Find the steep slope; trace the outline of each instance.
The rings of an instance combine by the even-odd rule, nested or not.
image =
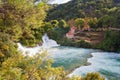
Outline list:
[[[59,19],[63,19],[68,20],[72,18],[77,18],[79,17],[84,18],[85,16],[90,17],[97,17],[99,18],[106,14],[111,15],[116,15],[120,9],[120,0],[73,0],[69,2],[64,4],[61,4],[51,9],[48,14],[47,20]]]

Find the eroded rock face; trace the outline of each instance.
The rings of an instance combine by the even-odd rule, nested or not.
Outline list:
[[[69,32],[67,34],[66,32],[66,37],[70,39],[73,38],[74,38],[74,36],[76,28],[74,26],[72,27],[71,27]]]

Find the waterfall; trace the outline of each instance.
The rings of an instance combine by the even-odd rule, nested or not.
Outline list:
[[[59,46],[61,45],[57,44],[58,43],[54,40],[50,39],[49,38],[46,33],[45,35],[44,33],[44,36],[42,38],[43,42],[42,46],[45,48],[49,48]]]
[[[17,43],[18,47],[18,51],[20,51],[25,55],[33,56],[34,55],[37,53],[41,52],[41,47],[40,46],[30,47],[26,47],[21,44],[22,43]]]
[[[24,54],[26,55],[26,53],[29,53],[27,55],[32,56],[36,54],[37,53],[44,51],[44,49],[48,49],[54,47],[59,46],[55,40],[49,39],[49,38],[46,33],[42,38],[43,41],[42,46],[28,47],[23,46],[21,43],[17,43],[18,47],[18,51],[20,51]]]

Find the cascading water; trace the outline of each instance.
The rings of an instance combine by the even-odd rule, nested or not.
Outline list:
[[[46,33],[42,38],[43,42],[42,46],[45,48],[49,48],[59,46],[61,45],[58,45],[56,41],[51,39],[49,39],[49,38]]]
[[[36,54],[37,53],[44,51],[44,49],[48,49],[54,47],[59,46],[55,40],[49,39],[49,38],[46,33],[42,38],[43,42],[42,46],[38,46],[38,45],[35,47],[26,47],[21,44],[22,43],[17,43],[18,47],[18,51],[20,51],[24,54],[29,53],[26,55],[32,56]]]
[[[18,47],[18,51],[20,51],[25,55],[33,56],[34,55],[37,53],[41,52],[41,47],[39,46],[33,47],[29,47],[29,48],[24,46],[20,43],[17,43]]]

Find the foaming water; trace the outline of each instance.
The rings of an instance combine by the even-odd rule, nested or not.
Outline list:
[[[37,53],[41,52],[42,49],[41,46],[31,47],[26,47],[19,43],[17,43],[18,47],[18,51],[20,51],[25,55],[33,56],[34,55]]]
[[[93,57],[89,59],[88,60],[89,64],[90,63],[92,64],[88,66],[83,66],[76,69],[70,74],[69,75],[69,76],[78,75],[84,75],[90,72],[99,72],[103,75],[109,80],[119,80],[120,78],[120,54],[113,53],[103,52],[94,52],[96,53],[92,53]]]
[[[49,48],[59,46],[55,40],[51,39],[49,39],[49,38],[46,33],[42,38],[43,42],[42,46],[45,48]]]
[[[55,40],[49,39],[49,38],[46,33],[42,38],[43,42],[42,46],[36,45],[38,46],[32,47],[26,47],[21,44],[22,43],[17,43],[18,47],[18,51],[20,51],[25,55],[33,56],[34,55],[37,53],[40,53],[46,50],[49,50],[50,48],[59,46]]]
[[[62,66],[66,69],[64,70],[70,71],[76,68],[77,67],[84,65],[88,65],[87,61],[88,60],[86,59],[91,57],[91,54],[89,54],[93,52],[96,50],[91,49],[77,48],[70,47],[66,47],[60,46],[62,47],[55,48],[48,52],[52,55],[53,59],[54,57],[54,61],[53,66],[55,67]]]

